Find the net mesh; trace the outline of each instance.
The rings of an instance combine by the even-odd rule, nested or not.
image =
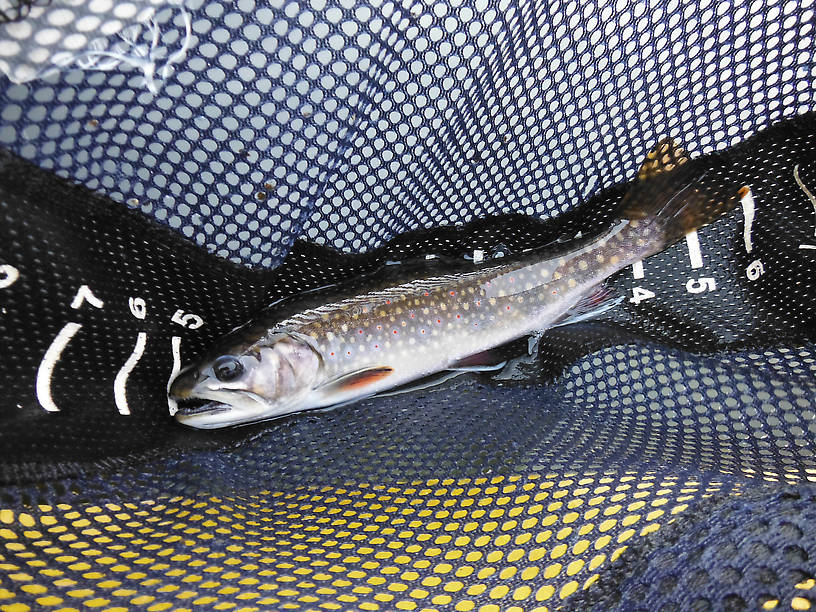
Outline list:
[[[0,611],[51,609],[533,609],[658,610],[807,609],[814,600],[812,484],[816,474],[816,321],[811,307],[816,236],[813,4],[801,2],[622,4],[507,2],[326,2],[257,4],[245,1],[157,5],[149,27],[125,29],[129,37],[76,48],[74,61],[41,78],[4,86],[0,98],[0,298],[0,458]],[[515,380],[470,375],[439,387],[230,431],[196,432],[176,427],[168,416],[167,383],[172,370],[274,298],[371,272],[386,261],[435,256],[460,262],[477,248],[493,259],[604,226],[647,150],[666,134],[685,144],[712,188],[731,193],[746,185],[752,196],[726,218],[609,282],[627,300],[600,322],[556,329],[542,339],[540,357]],[[85,53],[114,47],[127,59],[89,63]],[[26,57],[5,52],[8,73]],[[34,23],[36,6],[10,26]],[[97,9],[77,2],[72,20]],[[0,27],[0,51],[15,36]],[[25,48],[47,47],[45,34]]]

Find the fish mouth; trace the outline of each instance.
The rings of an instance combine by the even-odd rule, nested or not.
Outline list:
[[[176,414],[182,416],[190,416],[206,414],[217,414],[229,411],[232,408],[228,405],[220,402],[199,398],[187,398],[175,400],[178,408]]]

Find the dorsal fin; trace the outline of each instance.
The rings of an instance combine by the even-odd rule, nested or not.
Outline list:
[[[671,138],[664,138],[658,142],[656,146],[648,153],[642,164],[638,174],[638,180],[643,180],[660,174],[664,172],[669,172],[689,161],[689,157],[685,150],[681,147]]]

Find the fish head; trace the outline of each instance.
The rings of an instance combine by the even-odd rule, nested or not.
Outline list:
[[[312,388],[322,366],[322,361],[318,352],[308,340],[284,333],[276,334],[267,340],[254,344],[221,342],[219,348],[179,372],[170,385],[169,395],[177,404],[176,420],[185,425],[205,430],[249,423],[272,418],[298,410]]]

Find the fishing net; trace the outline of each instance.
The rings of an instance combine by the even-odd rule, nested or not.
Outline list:
[[[807,609],[816,601],[814,506],[816,471],[816,315],[813,310],[816,255],[816,126],[813,4],[805,2],[540,3],[523,1],[369,2],[12,2],[0,6],[0,288],[0,611],[49,609],[672,610]],[[625,301],[598,321],[559,328],[542,337],[538,358],[517,376],[465,375],[437,387],[230,430],[196,431],[175,425],[166,390],[172,372],[270,301],[303,290],[359,277],[395,260],[465,261],[478,251],[495,260],[606,226],[648,149],[667,134],[685,145],[712,190],[748,193],[728,216],[609,280]]]

